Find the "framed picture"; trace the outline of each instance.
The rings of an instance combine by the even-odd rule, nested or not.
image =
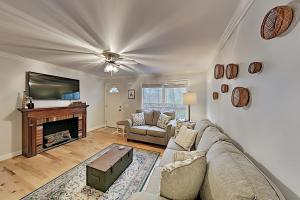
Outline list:
[[[130,89],[129,91],[128,89],[128,99],[135,99],[135,90],[134,89]]]

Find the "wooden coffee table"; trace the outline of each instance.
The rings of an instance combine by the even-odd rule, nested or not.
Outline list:
[[[86,169],[87,177],[87,185],[92,187],[103,192],[107,191],[109,188],[125,170],[132,162],[133,158],[133,148],[131,147],[117,144],[113,144],[111,148],[105,153],[97,159],[87,165],[87,171]],[[120,145],[124,147],[123,149],[119,149]]]

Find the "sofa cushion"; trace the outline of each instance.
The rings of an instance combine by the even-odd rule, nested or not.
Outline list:
[[[164,166],[173,162],[173,156],[176,151],[177,150],[170,149],[166,149],[164,152],[159,165],[160,167],[164,167]]]
[[[174,120],[175,118],[175,112],[165,112],[162,114],[164,114],[171,117],[171,120]]]
[[[166,130],[165,129],[161,129],[161,128],[154,126],[152,126],[148,128],[147,131],[147,135],[157,137],[161,137],[161,138],[165,137],[166,133]]]
[[[225,141],[221,141],[214,144],[207,153],[207,171],[205,180],[201,189],[201,199],[212,199],[216,200],[229,199],[234,200],[247,199],[251,200],[255,199],[264,200],[279,200],[279,198],[272,186],[261,172],[249,161],[245,155],[241,152],[231,143]]]
[[[170,139],[168,143],[167,148],[168,149],[170,149],[178,151],[184,151],[186,150],[175,142],[175,138],[173,137],[171,138]]]
[[[164,114],[160,114],[159,118],[157,122],[157,125],[158,127],[163,129],[167,128],[168,125],[171,119],[171,117]]]
[[[190,129],[183,125],[180,130],[178,135],[175,140],[176,143],[185,149],[185,150],[190,151],[190,150],[194,143],[196,137],[197,131]]]
[[[133,127],[134,126],[141,126],[145,125],[145,122],[144,113],[136,113],[132,114]]]
[[[156,126],[158,121],[158,120],[161,113],[160,111],[154,110],[153,113],[153,124],[151,125]]]
[[[213,126],[215,125],[208,120],[206,119],[202,119],[204,120],[197,121],[195,125],[194,130],[197,130],[198,131],[195,142],[195,148],[197,147],[204,132],[206,128],[210,127],[208,126]]]
[[[211,127],[206,128],[200,140],[199,144],[198,144],[196,149],[202,151],[206,151],[206,152],[210,149],[213,144],[219,141],[223,141],[225,140],[230,141],[228,137],[224,134],[219,131],[220,130],[215,127]]]
[[[153,123],[153,111],[144,111],[145,124],[147,125],[151,125],[152,127]]]
[[[198,195],[201,186],[205,175],[206,167],[206,158],[204,152],[197,152],[196,157],[189,158],[183,161],[178,161],[171,163],[167,165],[162,168],[161,175],[160,194],[164,197],[170,199],[178,200],[187,199],[195,199]]]
[[[143,125],[145,126],[133,126],[130,128],[130,132],[133,133],[141,135],[145,135],[147,134],[147,130],[151,127],[147,125]]]

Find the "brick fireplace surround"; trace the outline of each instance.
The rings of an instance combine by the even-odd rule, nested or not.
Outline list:
[[[86,108],[89,106],[84,104],[80,105],[64,107],[39,108],[33,109],[17,109],[22,112],[22,154],[27,157],[32,157],[48,149],[43,146],[44,133],[43,128],[45,123],[59,121],[69,119],[78,118],[78,132],[77,137],[72,139],[78,139],[86,137]]]

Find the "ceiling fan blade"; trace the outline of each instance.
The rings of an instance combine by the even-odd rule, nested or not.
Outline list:
[[[129,72],[133,72],[135,71],[123,65],[119,65],[118,67],[123,70]]]
[[[60,49],[53,48],[41,47],[25,45],[9,44],[0,44],[0,45],[4,45],[17,47],[30,49],[46,51],[54,51],[59,52],[70,53],[83,54],[94,55],[99,56],[100,54],[99,55],[95,53],[91,52],[76,51],[72,50]]]
[[[138,62],[134,60],[128,59],[122,59],[118,60],[118,63],[123,64],[127,64],[131,65],[138,64]]]

